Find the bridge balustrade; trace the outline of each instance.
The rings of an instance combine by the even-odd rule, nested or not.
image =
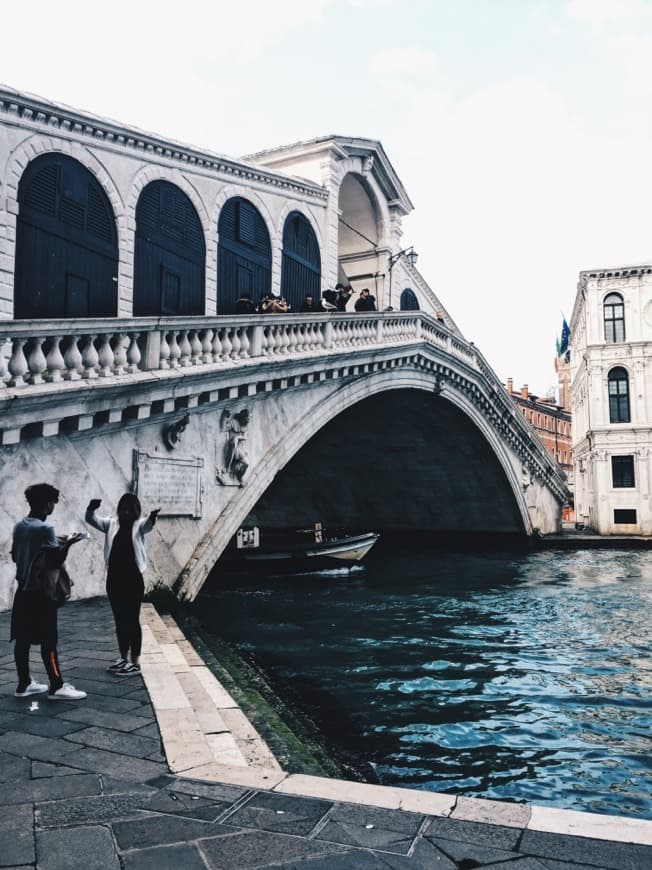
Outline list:
[[[385,346],[424,339],[471,363],[474,359],[473,349],[451,335],[450,331],[422,312],[407,312],[400,315],[394,313],[238,316],[175,318],[102,319],[45,321],[0,321],[0,390],[16,389],[27,390],[49,383],[75,382],[104,378],[124,378],[142,371],[184,369],[200,366],[230,365],[252,358],[285,358],[307,353],[340,352],[360,347]]]

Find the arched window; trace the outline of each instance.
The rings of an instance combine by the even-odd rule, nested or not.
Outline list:
[[[622,295],[615,293],[610,293],[605,297],[603,305],[604,319],[604,333],[605,341],[609,343],[614,343],[623,342],[625,337],[624,305]]]
[[[628,375],[626,370],[622,367],[616,367],[609,372],[608,377],[609,413],[611,423],[625,423],[630,422],[630,408]]]
[[[281,296],[285,298],[293,311],[299,311],[307,295],[312,295],[315,305],[319,297],[321,281],[321,260],[317,238],[307,218],[297,211],[289,214],[284,224],[281,282]]]
[[[244,294],[248,294],[256,304],[262,295],[271,291],[271,245],[268,231],[262,216],[252,203],[241,197],[234,197],[226,202],[221,211],[218,224],[218,313],[230,313],[234,311],[236,302]]]
[[[407,288],[402,291],[400,298],[400,311],[419,310],[419,302],[414,292],[409,288]]]
[[[115,316],[117,311],[118,249],[114,215],[107,195],[93,174],[73,158],[59,154],[45,154],[34,159],[27,167],[20,181],[18,191],[19,213],[17,223],[14,301],[14,318],[57,318]]]
[[[149,183],[141,192],[136,209],[136,228],[134,274],[134,316],[185,315],[204,315],[205,259],[205,242],[200,220],[194,207],[185,193],[169,181],[159,180]]]

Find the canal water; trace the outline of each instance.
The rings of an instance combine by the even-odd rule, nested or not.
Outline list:
[[[332,745],[373,768],[379,782],[450,793],[652,818],[652,553],[632,549],[509,553],[373,552],[362,570],[254,580],[210,580],[195,611],[206,629],[224,637],[255,659],[281,694],[308,713]]]

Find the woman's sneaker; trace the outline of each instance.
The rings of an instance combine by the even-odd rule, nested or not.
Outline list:
[[[128,659],[120,658],[113,664],[107,668],[107,672],[114,673],[121,670],[125,665],[129,664]]]
[[[115,671],[116,676],[122,677],[126,676],[141,675],[141,669],[139,665],[135,665],[132,663],[127,663],[124,667],[117,671]]]
[[[48,685],[39,683],[33,680],[32,680],[26,688],[22,690],[18,688],[15,693],[15,697],[22,698],[37,694],[43,693],[48,691]]]
[[[57,700],[80,700],[86,698],[87,696],[86,692],[77,689],[72,685],[68,683],[64,683],[59,689],[54,692],[50,692],[48,696],[50,699]]]

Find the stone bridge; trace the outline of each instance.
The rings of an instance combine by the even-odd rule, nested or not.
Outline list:
[[[529,536],[558,530],[562,505],[570,497],[560,471],[514,406],[503,387],[479,351],[436,318],[422,311],[356,314],[311,314],[40,321],[0,321],[0,403],[0,608],[10,605],[14,573],[9,554],[12,525],[26,510],[22,491],[30,483],[47,480],[62,490],[53,519],[59,533],[83,528],[84,509],[91,496],[103,499],[102,511],[111,512],[124,490],[136,490],[146,511],[162,505],[161,518],[149,540],[150,580],[175,587],[182,598],[194,599],[234,533],[247,521],[286,528],[314,522],[389,531],[478,532]],[[72,549],[69,562],[79,596],[103,592],[102,543],[93,531],[91,540]]]

